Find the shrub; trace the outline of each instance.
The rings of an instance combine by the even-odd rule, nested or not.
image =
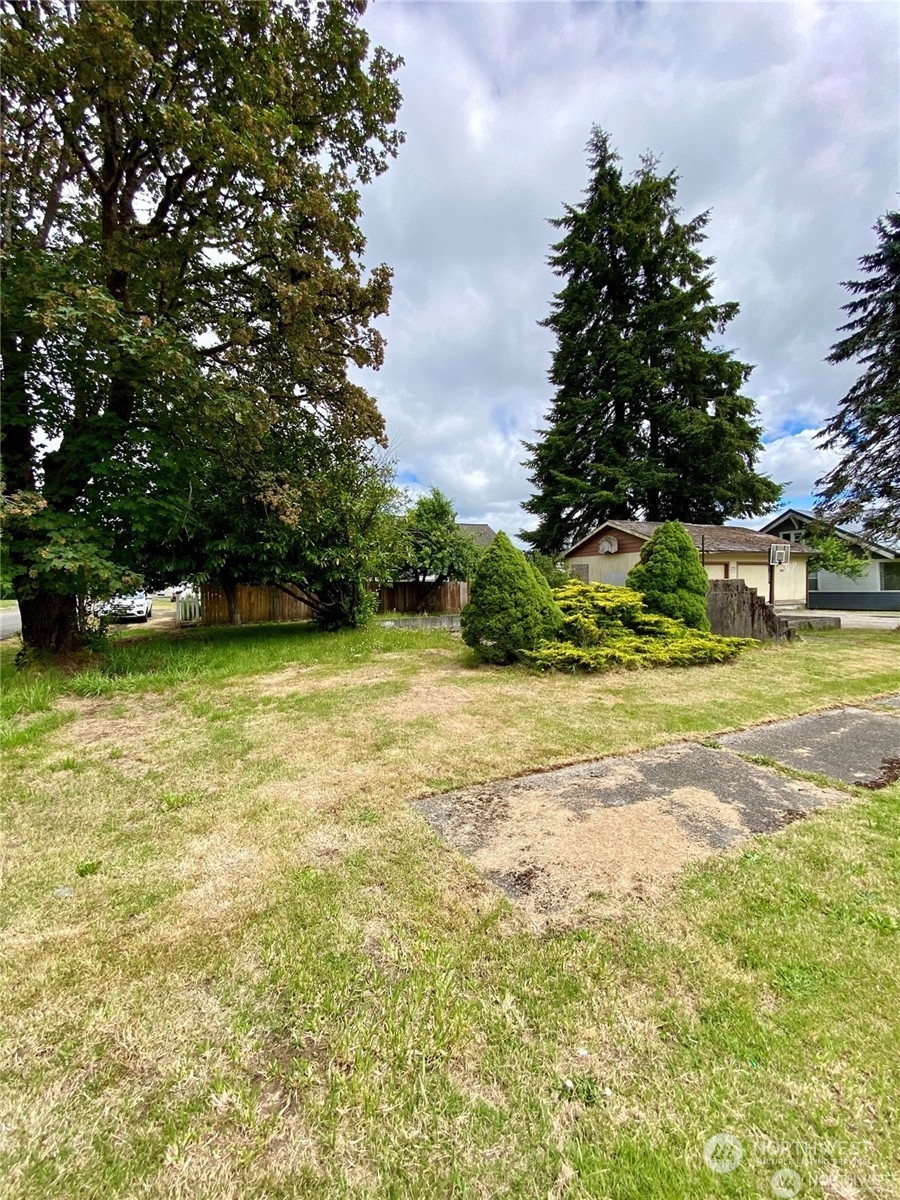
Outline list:
[[[548,639],[558,637],[563,627],[563,615],[555,599],[553,591],[545,575],[532,562],[525,560],[532,576],[535,589],[543,621],[543,638]]]
[[[526,556],[537,572],[545,578],[551,589],[562,587],[570,577],[570,573],[565,567],[562,561],[558,560],[553,556],[536,551],[531,551]]]
[[[683,621],[690,627],[707,632],[710,628],[706,607],[708,578],[697,551],[683,525],[674,520],[661,525],[641,550],[640,561],[627,576],[627,586],[640,593],[650,612]]]
[[[515,548],[505,534],[499,533],[481,559],[471,586],[469,602],[463,610],[461,620],[463,639],[483,660],[498,663],[508,663],[535,649],[543,640],[555,637],[562,624],[562,618],[548,585],[541,586],[523,554]]]
[[[574,579],[553,593],[563,616],[562,640],[545,642],[523,655],[526,662],[543,669],[599,671],[613,667],[638,668],[648,666],[686,666],[726,661],[755,643],[750,639],[726,638],[688,627],[683,621],[645,611],[640,593],[629,588],[587,583]]]

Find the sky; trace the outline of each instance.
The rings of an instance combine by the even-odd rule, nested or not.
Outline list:
[[[579,201],[589,180],[584,149],[593,123],[607,130],[628,175],[648,149],[679,174],[679,200],[685,219],[710,208],[706,251],[716,259],[714,300],[740,302],[741,312],[717,342],[756,366],[747,388],[759,411],[764,447],[758,467],[786,486],[784,503],[808,509],[814,484],[837,459],[816,446],[815,435],[859,373],[854,365],[826,365],[848,295],[839,282],[859,277],[858,259],[875,248],[874,222],[896,204],[900,181],[900,7],[893,3],[596,2],[442,2],[376,0],[362,19],[373,41],[402,56],[400,124],[407,141],[387,172],[363,191],[366,263],[388,262],[395,275],[390,314],[380,322],[388,344],[383,368],[361,379],[380,402],[400,480],[414,495],[437,486],[454,500],[461,521],[484,521],[513,535],[535,523],[520,507],[530,493],[523,444],[540,428],[554,396],[547,378],[554,336],[539,325],[562,282],[546,264],[554,232],[547,220]]]

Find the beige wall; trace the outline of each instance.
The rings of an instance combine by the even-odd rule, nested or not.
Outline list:
[[[767,557],[761,554],[752,556],[714,555],[707,554],[705,565],[709,579],[743,579],[749,587],[754,587],[762,598],[769,600],[769,570]],[[639,561],[639,553],[620,553],[610,555],[593,555],[567,558],[566,563],[568,567],[582,566],[587,568],[589,581],[623,586],[629,572]],[[805,604],[807,599],[806,582],[806,557],[794,557],[788,565],[775,567],[775,602]]]
[[[784,566],[775,566],[775,603],[781,603],[790,602],[802,604],[807,604],[807,557],[792,557],[791,562]]]
[[[579,565],[588,567],[588,581],[621,586],[625,584],[626,577],[630,571],[640,560],[640,554],[636,552],[573,557],[566,559],[566,566],[572,568]]]

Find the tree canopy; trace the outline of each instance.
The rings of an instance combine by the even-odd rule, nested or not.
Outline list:
[[[411,579],[420,582],[431,580],[437,588],[448,580],[464,581],[472,577],[482,552],[472,538],[459,528],[455,509],[450,499],[434,487],[429,493],[420,497],[408,512],[405,523],[405,538],[404,559],[397,573],[397,579]]]
[[[738,303],[713,303],[713,260],[701,254],[709,213],[681,222],[676,204],[677,175],[659,173],[657,160],[646,156],[631,179],[624,179],[619,158],[603,131],[595,127],[587,147],[591,179],[583,201],[550,223],[564,234],[553,247],[549,264],[565,282],[543,324],[555,333],[557,342],[549,377],[556,390],[546,428],[526,447],[535,493],[524,506],[541,519],[536,529],[521,536],[542,553],[558,553],[607,519],[684,520],[712,524],[765,511],[777,501],[782,488],[753,469],[761,447],[754,403],[743,391],[752,368],[712,342],[738,313]]]
[[[394,76],[399,60],[379,48],[370,53],[357,0],[329,0],[312,8],[285,0],[218,0],[217,4],[121,0],[76,4],[5,0],[3,99],[7,155],[3,204],[2,344],[5,418],[2,441],[6,548],[27,645],[59,650],[74,644],[77,595],[115,590],[133,578],[136,545],[177,530],[186,501],[230,471],[232,479],[254,476],[232,466],[271,455],[273,428],[358,446],[384,435],[374,399],[347,378],[347,365],[378,367],[384,347],[372,320],[387,309],[391,272],[383,265],[363,275],[359,187],[384,170],[402,138],[392,127],[400,100]]]
[[[819,435],[824,449],[838,448],[843,455],[836,467],[818,482],[820,512],[830,520],[859,524],[868,536],[890,540],[900,539],[900,211],[890,211],[876,223],[877,249],[859,259],[865,278],[843,283],[853,298],[842,307],[850,319],[838,329],[846,335],[833,345],[827,361],[833,364],[856,361],[863,370]]]

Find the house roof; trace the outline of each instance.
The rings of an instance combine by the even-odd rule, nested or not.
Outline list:
[[[457,522],[457,528],[463,533],[472,538],[476,545],[482,548],[488,548],[496,536],[496,532],[488,525],[483,523],[465,523]]]
[[[763,526],[762,533],[780,527],[786,521],[793,518],[795,525],[804,526],[813,522],[829,525],[832,532],[838,537],[864,549],[877,557],[892,560],[900,558],[900,552],[894,549],[872,541],[851,530],[823,521],[814,514],[794,508],[789,508]]]
[[[814,554],[813,548],[799,543],[791,543],[780,537],[759,532],[739,526],[683,523],[685,529],[697,549],[708,553],[747,552],[767,553],[770,545],[789,545],[794,554]],[[579,547],[602,530],[608,528],[628,533],[642,540],[648,540],[660,526],[661,522],[654,522],[619,520],[610,520],[605,522],[568,551],[566,557],[574,555]]]

